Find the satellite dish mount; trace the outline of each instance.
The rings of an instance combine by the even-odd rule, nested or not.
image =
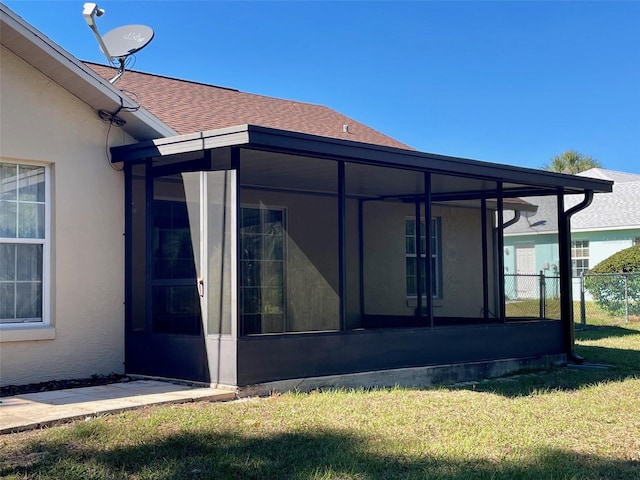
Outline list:
[[[118,73],[108,83],[113,84],[119,80],[124,73],[127,58],[140,50],[150,43],[153,38],[154,34],[153,30],[149,27],[144,25],[130,25],[119,27],[110,31],[103,37],[100,35],[95,22],[95,18],[104,15],[105,10],[98,7],[96,3],[85,3],[83,7],[83,16],[90,29],[92,30],[98,42],[100,49],[107,59],[113,66],[116,60],[119,62]]]

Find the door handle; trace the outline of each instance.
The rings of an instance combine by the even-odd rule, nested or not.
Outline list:
[[[200,297],[204,297],[205,292],[204,285],[204,279],[198,279],[198,292],[200,296]]]

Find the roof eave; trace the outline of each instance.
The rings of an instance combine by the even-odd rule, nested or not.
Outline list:
[[[116,111],[121,107],[126,107],[117,114],[127,123],[122,128],[136,139],[144,140],[177,135],[176,131],[171,128],[90,69],[72,55],[29,24],[4,5],[0,3],[0,43],[15,54],[95,110]]]
[[[203,151],[216,148],[247,145],[250,141],[248,124],[201,132],[180,135],[121,146],[111,148],[112,163],[127,162],[133,162],[155,157],[161,157]]]
[[[318,136],[252,125],[239,125],[237,126],[166,138],[130,145],[112,148],[112,162],[139,161],[148,158],[190,153],[221,147],[242,146],[258,149],[356,162],[412,169],[429,172],[480,178],[541,187],[547,191],[554,190],[570,193],[581,193],[588,190],[596,192],[612,192],[612,181],[555,173],[526,168],[455,157]]]

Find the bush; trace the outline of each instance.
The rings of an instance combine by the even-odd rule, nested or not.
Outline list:
[[[585,278],[585,287],[591,294],[600,307],[612,315],[621,316],[625,314],[627,301],[629,315],[640,315],[640,244],[616,253],[596,265]],[[628,300],[625,296],[625,278],[627,291]]]

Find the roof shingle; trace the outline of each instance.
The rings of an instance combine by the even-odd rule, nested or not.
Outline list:
[[[406,149],[412,148],[378,131],[324,106],[241,92],[237,90],[135,71],[129,71],[116,83],[120,89],[133,98],[162,121],[181,134],[185,134],[244,124],[248,124],[327,137]],[[104,78],[108,79],[114,76],[115,71],[112,67],[86,62],[84,63]]]
[[[640,228],[640,175],[597,168],[578,173],[579,176],[615,181],[612,193],[595,193],[591,206],[573,215],[571,222],[572,231],[584,231],[631,228]],[[538,206],[538,212],[508,227],[505,231],[506,235],[545,233],[557,233],[557,202],[555,197],[532,197],[524,199]],[[576,205],[582,200],[584,196],[568,195],[565,200],[565,210]]]

